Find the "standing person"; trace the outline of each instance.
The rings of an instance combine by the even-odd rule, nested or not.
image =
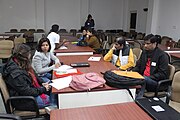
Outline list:
[[[48,83],[44,83],[35,73],[32,67],[31,66],[30,60],[31,56],[31,51],[30,47],[24,44],[20,44],[15,47],[15,48],[12,55],[5,65],[3,71],[2,75],[5,80],[10,96],[33,96],[36,100],[39,108],[43,108],[50,105],[56,105],[56,100],[54,95],[52,95],[50,86]],[[31,102],[26,100],[17,100],[19,101],[15,101],[11,104],[18,110],[18,109],[23,110],[34,110],[33,105],[34,103]]]
[[[151,34],[150,34],[144,37],[144,49],[139,60],[136,65],[133,71],[139,72],[140,74],[144,76],[146,84],[146,90],[150,92],[150,91],[152,92],[156,90],[157,85],[158,81],[169,78],[168,77],[168,62],[169,62],[167,54],[159,48],[158,49],[158,45],[160,38],[157,36],[155,36]]]
[[[49,72],[51,71],[55,68],[61,67],[59,66],[61,65],[59,60],[51,51],[50,53],[51,46],[50,42],[48,38],[41,38],[37,47],[37,49],[33,57],[32,62],[32,66],[38,75],[42,78],[44,82],[47,82],[51,80],[52,78],[52,74]],[[51,62],[51,61],[56,62],[53,65],[49,66]]]
[[[135,66],[134,60],[134,56],[132,50],[126,43],[125,39],[121,37],[117,38],[116,39],[117,42],[113,45],[112,49],[110,49],[108,53],[104,56],[104,60],[106,61],[110,61],[115,65],[118,67],[119,67],[120,70],[128,70]]]
[[[86,32],[86,36],[85,40],[88,46],[92,48],[98,53],[100,53],[101,49],[100,47],[100,43],[97,37],[93,34],[93,30],[91,28],[87,28]]]
[[[89,28],[89,27],[93,30],[94,30],[95,22],[94,24],[94,19],[92,19],[92,15],[90,14],[89,14],[86,21],[84,26],[85,28]]]
[[[63,40],[63,42],[60,42],[60,35],[58,34],[59,28],[60,27],[56,24],[52,25],[51,29],[47,37],[50,41],[51,45],[51,50],[49,51],[54,52],[54,50],[59,48],[67,41]]]

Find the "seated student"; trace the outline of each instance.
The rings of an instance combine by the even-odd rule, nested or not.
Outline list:
[[[59,28],[60,27],[56,24],[52,25],[52,27],[47,37],[50,41],[51,45],[51,50],[49,51],[54,52],[54,50],[60,48],[66,41],[67,40],[63,40],[63,42],[60,42],[60,35],[58,34]]]
[[[132,66],[133,68],[135,64],[134,61],[134,56],[132,50],[129,46],[128,44],[127,46],[125,39],[121,37],[117,38],[116,37],[116,41],[117,41],[104,57],[104,60],[107,61],[111,61],[114,65],[118,66],[120,70],[127,70],[132,68]]]
[[[43,108],[50,105],[56,105],[57,100],[56,102],[55,96],[51,92],[51,88],[49,84],[47,83],[43,83],[43,82],[35,73],[32,67],[31,66],[30,60],[31,56],[31,51],[30,47],[24,44],[20,44],[15,47],[15,48],[12,55],[5,65],[3,71],[2,75],[5,80],[10,96],[33,96],[36,100],[39,108]],[[33,103],[29,101],[23,100],[17,100],[19,101],[15,101],[12,103],[15,108],[22,110],[33,110]]]
[[[144,76],[146,84],[146,90],[149,91],[155,91],[157,86],[157,82],[163,79],[167,79],[168,77],[168,57],[165,52],[158,48],[159,39],[161,39],[157,36],[155,36],[151,34],[150,34],[144,37],[144,49],[139,60],[136,65],[134,69],[132,70],[138,72],[142,75]]]
[[[58,58],[51,52],[50,53],[51,46],[50,42],[48,38],[41,38],[37,47],[37,50],[34,55],[32,61],[32,66],[38,75],[42,78],[44,82],[47,82],[51,80],[52,78],[52,74],[50,73],[48,73],[54,69],[54,68],[58,68],[61,65]],[[53,60],[55,62],[54,64],[50,66],[50,64]]]
[[[86,37],[87,34],[86,29],[85,27],[80,28],[82,29],[82,35],[78,40],[78,41],[77,45],[80,46],[87,46],[87,42],[85,41]]]
[[[100,47],[100,43],[97,37],[93,34],[93,30],[91,28],[87,28],[86,33],[87,31],[85,41],[86,41],[88,46],[92,48],[98,53],[100,52],[101,48]]]

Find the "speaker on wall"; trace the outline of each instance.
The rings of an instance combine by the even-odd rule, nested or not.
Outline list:
[[[148,11],[148,8],[146,8],[142,9],[146,12]]]

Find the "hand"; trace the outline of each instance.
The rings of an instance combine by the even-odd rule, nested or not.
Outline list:
[[[51,87],[49,84],[50,81],[49,81],[45,83],[42,83],[42,87],[43,85],[46,89],[46,91],[49,91]]]
[[[61,66],[61,64],[60,63],[56,63],[55,66],[55,68],[57,68]]]
[[[63,40],[62,42],[64,43],[69,41],[65,39],[64,39]]]
[[[112,50],[116,50],[115,43],[112,48]]]

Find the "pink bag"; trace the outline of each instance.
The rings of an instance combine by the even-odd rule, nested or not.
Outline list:
[[[89,91],[94,88],[101,87],[103,87],[105,83],[104,77],[103,79],[100,75],[99,77],[99,74],[95,73],[91,72],[93,73],[87,73],[79,75],[74,75],[72,76],[72,80],[70,84],[70,88],[71,87],[76,90],[78,91],[82,91],[89,90]]]

